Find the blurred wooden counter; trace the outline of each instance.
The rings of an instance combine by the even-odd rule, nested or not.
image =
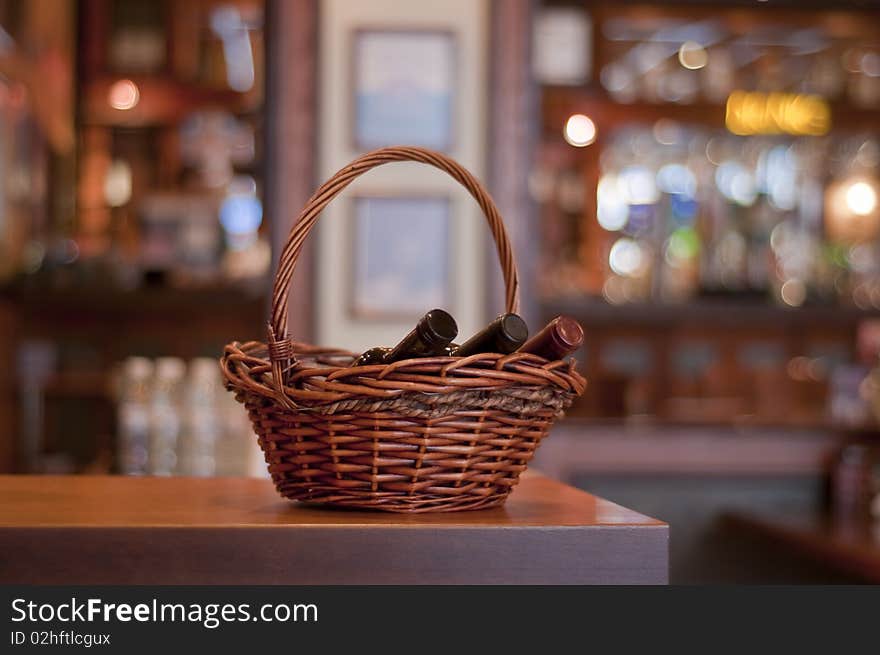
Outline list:
[[[873,584],[880,584],[880,524],[865,518],[798,513],[761,513],[733,511],[724,514],[723,519],[728,526],[748,532],[786,550],[791,556],[813,560],[816,564]]]
[[[743,425],[676,425],[663,422],[607,421],[569,418],[554,427],[552,437],[543,442],[536,454],[535,464],[540,470],[556,479],[569,483],[584,474],[635,474],[737,476],[819,476],[825,473],[828,463],[846,436],[825,428],[803,428]]]
[[[400,515],[312,508],[280,499],[268,480],[221,478],[210,479],[59,476],[0,476],[0,584],[665,584],[668,576],[668,527],[664,523],[536,474],[526,474],[503,508],[447,514]]]

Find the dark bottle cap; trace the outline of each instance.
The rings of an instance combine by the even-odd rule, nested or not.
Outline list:
[[[528,337],[528,328],[525,322],[520,316],[511,313],[499,316],[499,331],[500,335],[505,341],[519,345],[523,343]]]
[[[508,354],[517,350],[526,340],[528,336],[528,329],[522,318],[515,314],[503,314],[494,320],[482,330],[465,341],[455,352],[456,356],[468,356],[480,353],[493,353]]]
[[[441,356],[445,354],[445,348],[457,335],[457,325],[452,316],[443,310],[439,309],[433,309],[425,314],[411,331],[396,345],[389,351],[382,363],[390,363],[405,359],[422,357]]]
[[[441,309],[433,309],[427,313],[419,323],[417,327],[420,338],[428,345],[432,345],[445,346],[457,336],[458,330],[456,322],[452,316],[447,312]]]

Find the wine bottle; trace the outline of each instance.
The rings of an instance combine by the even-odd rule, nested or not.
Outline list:
[[[451,354],[455,356],[463,357],[481,353],[493,353],[508,354],[517,350],[526,340],[528,336],[528,329],[522,318],[515,314],[507,313],[498,317],[482,330],[466,341]]]
[[[518,352],[534,354],[552,361],[562,359],[579,348],[583,342],[584,336],[583,329],[577,321],[567,316],[559,316],[546,325],[543,329],[532,337],[520,348]]]
[[[446,356],[446,349],[459,332],[454,318],[442,309],[433,309],[424,315],[412,330],[393,348],[372,348],[364,352],[352,365],[357,366],[372,364],[386,364],[405,359],[436,356]]]
[[[390,350],[390,348],[384,347],[373,347],[364,352],[352,362],[352,366],[363,366],[382,363]]]

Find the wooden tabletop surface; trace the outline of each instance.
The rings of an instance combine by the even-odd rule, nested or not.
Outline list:
[[[427,526],[472,526],[491,527],[546,526],[662,526],[662,522],[536,474],[526,474],[504,506],[487,510],[425,514],[399,514],[319,508],[285,500],[278,495],[268,480],[249,478],[176,478],[97,476],[0,476],[0,527],[121,527],[197,526],[206,527],[264,526],[372,526],[376,527]]]
[[[0,584],[465,584],[666,583],[668,575],[668,528],[664,523],[537,474],[526,474],[503,507],[479,511],[408,515],[311,507],[281,499],[269,480],[230,478],[139,478],[104,476],[0,476]]]

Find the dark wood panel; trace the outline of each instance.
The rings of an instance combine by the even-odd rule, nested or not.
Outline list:
[[[546,528],[523,531],[448,529],[438,533],[396,528],[373,531],[352,528],[272,531],[257,538],[250,532],[215,529],[160,528],[115,530],[70,530],[54,529],[13,532],[0,528],[7,562],[24,562],[24,566],[0,566],[0,578],[7,584],[513,584],[666,584],[666,528],[632,531],[604,529],[560,531]],[[90,561],[72,557],[72,552],[88,553]]]
[[[15,468],[17,453],[17,445],[13,435],[17,434],[16,379],[15,373],[17,365],[14,349],[8,345],[15,343],[18,338],[19,323],[16,313],[12,304],[0,299],[0,343],[7,344],[0,349],[0,473],[12,472]]]

